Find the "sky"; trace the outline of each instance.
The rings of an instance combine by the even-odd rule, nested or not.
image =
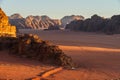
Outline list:
[[[24,17],[28,16],[29,15],[39,15],[39,16],[43,15],[47,15],[52,18],[57,18],[59,19],[67,15],[81,15],[85,17],[86,18],[88,18],[95,14],[97,14],[103,17],[111,17],[112,15],[116,15],[120,14],[120,0],[0,0],[0,5],[4,11],[5,11],[8,16],[9,16],[15,13],[19,13]]]

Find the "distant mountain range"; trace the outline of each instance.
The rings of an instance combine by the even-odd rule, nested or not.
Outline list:
[[[67,24],[65,29],[67,29],[77,31],[93,32],[103,32],[107,34],[120,34],[120,15],[114,15],[110,18],[104,18],[100,16],[96,15],[92,15],[94,16],[90,16],[92,17],[84,20],[81,20],[73,21],[69,24]]]
[[[79,15],[75,16],[77,15],[66,16],[61,19],[62,20],[56,19],[52,19],[45,15],[43,16],[31,16],[33,15],[28,16],[25,18],[23,17],[19,14],[14,14],[10,16],[9,17],[9,22],[13,25],[14,25],[19,29],[58,29],[62,27],[63,27],[67,26],[65,25],[68,24],[72,21],[77,20],[82,20],[85,18],[82,16],[77,16]]]
[[[9,21],[11,24],[16,26],[18,30],[19,29],[42,29],[53,30],[57,30],[61,28],[77,31],[93,32],[103,32],[109,34],[120,33],[120,15],[114,15],[110,18],[104,18],[100,16],[96,15],[91,16],[91,18],[84,19],[84,17],[79,15],[64,16],[63,18],[59,20],[60,19],[52,19],[47,16],[43,15],[45,16],[31,16],[33,15],[28,16],[25,18],[24,18],[19,14],[14,14],[9,17]]]

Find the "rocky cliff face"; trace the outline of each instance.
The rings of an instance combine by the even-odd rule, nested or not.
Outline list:
[[[56,20],[52,19],[47,16],[31,16],[33,15],[28,16],[25,18],[24,19],[21,15],[17,14],[15,14],[9,17],[9,19],[10,23],[17,26],[18,29],[25,29],[23,28],[27,29],[25,28],[34,29],[47,29],[51,26],[56,26],[57,24],[57,26],[61,25],[61,24],[60,20]]]
[[[52,19],[45,15],[43,16],[34,16],[30,15],[25,18],[24,18],[19,14],[14,14],[10,16],[9,19],[9,20],[12,25],[17,25],[15,26],[19,29],[57,29],[61,27],[64,27],[64,29],[66,25],[75,20],[84,20],[84,18],[85,17],[76,15],[66,16],[61,19],[62,20],[56,19]],[[50,28],[51,27],[53,28]]]
[[[8,21],[8,17],[6,15],[2,10],[0,7],[0,25],[2,26],[9,25]]]
[[[16,27],[15,26],[11,26],[9,23],[8,18],[4,12],[3,12],[1,8],[0,9],[0,36],[7,36],[12,37],[16,37]]]
[[[111,34],[118,33],[116,34],[120,33],[120,15],[115,15],[110,18],[106,19],[108,18],[104,18],[97,15],[92,15],[94,16],[90,16],[92,17],[85,20],[81,20],[73,21],[69,24],[66,26],[66,30],[67,29],[78,31],[95,32],[103,32],[107,34]]]
[[[66,16],[61,19],[61,22],[63,27],[66,27],[66,25],[75,20],[84,20],[84,17],[82,16],[76,15],[72,15],[70,16]]]

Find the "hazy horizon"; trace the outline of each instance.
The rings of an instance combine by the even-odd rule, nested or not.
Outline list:
[[[119,8],[120,6],[120,0],[98,0],[100,1],[94,0],[90,1],[86,0],[68,0],[70,1],[64,0],[57,0],[59,1],[54,0],[50,1],[51,0],[44,0],[46,1],[38,0],[35,1],[31,0],[24,0],[26,1],[20,0],[21,1],[15,0],[11,0],[7,1],[7,0],[6,1],[0,0],[0,4],[2,8],[6,13],[9,16],[15,13],[19,13],[24,17],[28,16],[29,15],[46,15],[52,18],[56,18],[56,19],[58,18],[59,19],[67,15],[81,15],[85,17],[86,18],[88,18],[95,14],[97,14],[103,17],[111,17],[113,15],[118,15],[120,12]]]

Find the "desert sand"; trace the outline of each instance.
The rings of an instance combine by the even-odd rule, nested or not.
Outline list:
[[[83,49],[81,46],[79,49],[76,49],[73,47],[74,48],[70,47],[60,46],[61,49],[63,49],[65,53],[66,53],[73,58],[74,62],[80,67],[76,68],[76,70],[67,70],[63,71],[60,73],[54,75],[54,79],[57,80],[106,80],[119,79],[120,77],[120,63],[119,65],[120,57],[120,51],[116,52],[117,51],[106,51],[107,50],[109,49],[104,49],[105,51],[101,50],[96,51],[95,49],[95,51],[87,49]]]
[[[72,57],[73,61],[75,62],[77,66],[78,67],[73,70],[69,69],[64,69],[61,71],[48,77],[47,79],[50,80],[109,80],[120,79],[120,34],[111,35],[107,35],[99,33],[89,33],[81,32],[63,31],[48,31],[30,30],[20,30],[21,33],[30,33],[39,35],[41,39],[50,41],[59,46],[65,53],[66,54]],[[0,78],[4,78],[6,77],[10,79],[12,78],[16,79],[17,76],[20,80],[33,77],[36,75],[40,74],[40,73],[50,69],[54,67],[52,66],[44,65],[39,63],[39,62],[23,59],[16,59],[15,57],[11,57],[5,54],[4,55],[2,54],[1,57],[2,57],[0,60],[1,65],[0,66]],[[6,52],[1,52],[1,53],[5,53]]]
[[[50,70],[48,69],[52,69],[54,68],[53,66],[45,65],[44,65],[37,61],[26,59],[18,57],[8,54],[10,52],[6,51],[0,51],[0,80],[21,80],[30,79],[36,77],[38,75],[39,75],[44,72]]]

